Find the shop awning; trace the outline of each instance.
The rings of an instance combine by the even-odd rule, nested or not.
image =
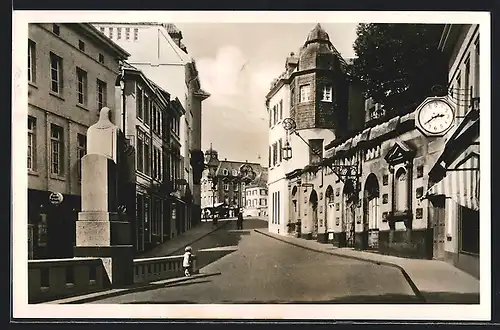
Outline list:
[[[479,157],[477,156],[470,157],[458,167],[452,169],[448,169],[446,175],[442,180],[430,187],[425,196],[426,197],[434,195],[443,195],[450,198],[460,205],[476,211],[479,210],[480,182],[479,161]]]

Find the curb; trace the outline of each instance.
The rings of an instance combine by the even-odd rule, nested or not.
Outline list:
[[[164,255],[154,256],[139,256],[139,258],[144,258],[159,257],[172,256],[184,249],[185,246],[190,245],[202,239],[225,226],[230,222],[228,221],[224,221],[223,223],[219,223],[218,227],[196,238],[192,241],[187,243],[185,243],[179,248],[175,250]]]
[[[197,279],[209,277],[217,275],[221,275],[221,272],[213,272],[215,273],[200,274],[196,274],[190,277],[185,277],[173,278],[165,280],[161,280],[130,288],[114,289],[107,291],[103,291],[72,297],[49,301],[43,302],[41,304],[77,304],[86,303],[103,299],[110,298],[132,293],[147,291],[169,286],[175,284]]]
[[[389,262],[383,261],[378,261],[367,258],[346,255],[338,253],[331,251],[326,251],[305,246],[276,237],[268,233],[263,232],[255,228],[254,231],[263,235],[288,244],[308,250],[325,254],[333,255],[344,258],[373,263],[378,265],[382,265],[396,268],[401,271],[402,274],[408,283],[417,298],[422,302],[426,302],[424,295],[420,292],[418,288],[412,280],[411,278],[403,267],[397,264]]]
[[[190,242],[185,244],[184,245],[184,246],[170,253],[165,256],[171,256],[177,253],[183,249],[185,248],[183,247],[189,245],[190,245],[202,239],[216,231],[228,225],[229,223],[229,221],[224,221],[224,222],[219,224],[219,226],[212,230],[206,233]]]

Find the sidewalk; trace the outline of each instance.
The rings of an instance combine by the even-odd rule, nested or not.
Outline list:
[[[190,245],[195,242],[215,231],[222,228],[235,219],[236,218],[230,218],[226,219],[218,219],[218,228],[213,228],[212,222],[202,222],[198,225],[183,233],[157,246],[153,249],[138,256],[135,258],[142,258],[155,257],[168,256],[178,254],[183,254],[185,246]]]
[[[310,240],[306,240],[289,236],[283,236],[268,232],[268,229],[255,229],[256,232],[297,246],[316,251],[353,259],[371,262],[400,269],[414,291],[416,295],[421,297],[426,303],[479,303],[479,280],[468,274],[443,261],[433,260],[411,259],[378,254],[376,253],[355,250],[351,248],[339,248],[335,247],[330,244],[325,244]]]

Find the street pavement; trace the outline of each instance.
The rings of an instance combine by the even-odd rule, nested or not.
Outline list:
[[[137,304],[212,303],[400,303],[418,303],[419,300],[401,272],[396,268],[363,261],[339,257],[309,250],[286,243],[258,233],[252,229],[267,228],[267,221],[246,218],[244,222],[244,230],[237,230],[235,221],[193,243],[192,247],[196,254],[201,273],[220,273],[220,275],[188,281],[169,286],[106,298],[92,302],[100,304],[107,303]]]

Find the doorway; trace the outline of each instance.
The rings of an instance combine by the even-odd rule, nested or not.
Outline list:
[[[433,233],[433,244],[432,253],[433,259],[441,260],[445,260],[445,238],[446,240],[445,225],[446,221],[445,216],[445,199],[443,195],[437,196],[430,199],[431,205],[432,205],[429,211],[429,220],[432,227]]]
[[[312,221],[312,237],[313,239],[317,239],[318,235],[318,213],[317,215],[318,209],[318,198],[317,194],[315,190],[312,190],[309,200],[309,204],[311,209]]]

